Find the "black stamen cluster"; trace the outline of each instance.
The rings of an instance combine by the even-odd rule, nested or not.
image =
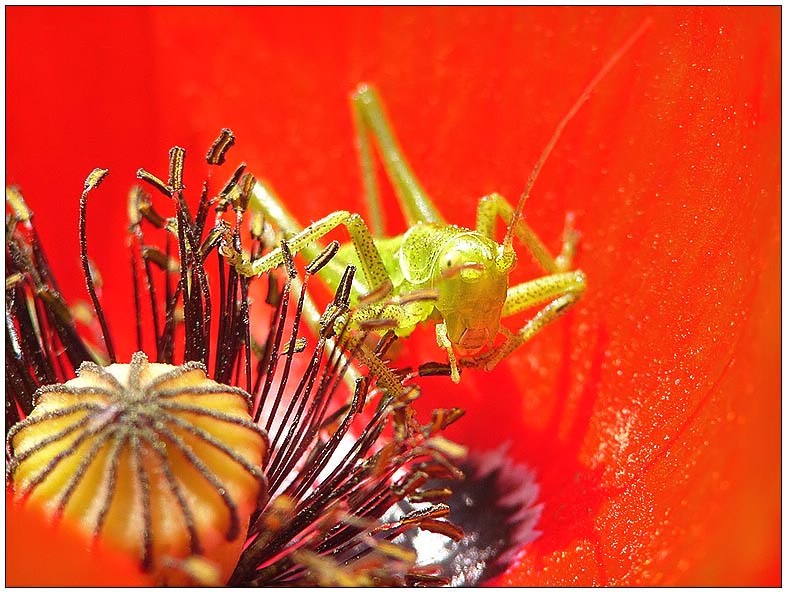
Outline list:
[[[447,520],[448,508],[442,503],[430,504],[419,513],[386,523],[379,519],[399,500],[428,498],[422,487],[430,478],[461,474],[434,436],[462,415],[460,410],[436,410],[430,422],[420,424],[410,403],[419,395],[406,369],[393,374],[404,386],[395,394],[381,387],[372,371],[357,381],[349,402],[342,386],[348,366],[369,335],[332,324],[332,319],[350,307],[349,297],[340,290],[324,316],[316,341],[310,348],[301,335],[301,318],[309,279],[331,255],[330,248],[298,279],[293,261],[288,261],[288,273],[256,278],[239,275],[216,247],[227,241],[240,253],[246,245],[252,262],[268,249],[261,234],[242,225],[254,179],[240,164],[218,194],[212,196],[205,182],[194,214],[184,195],[183,172],[184,150],[173,148],[167,182],[140,168],[137,177],[164,197],[175,215],[164,217],[151,196],[139,186],[131,191],[129,243],[138,350],[152,341],[151,361],[173,364],[199,364],[212,380],[248,391],[253,422],[267,432],[271,446],[260,472],[268,482],[268,496],[252,516],[247,544],[229,584],[236,585],[310,584],[442,584],[450,579],[433,567],[417,567],[414,552],[390,541],[409,529],[430,530],[461,538],[461,531]],[[30,214],[17,190],[8,190],[6,226],[6,430],[30,414],[37,389],[70,379],[84,362],[93,370],[114,360],[110,319],[103,318],[88,257],[87,197],[107,172],[93,172],[87,179],[80,210],[81,249],[84,273],[96,317],[100,317],[101,342],[78,323],[52,277]],[[177,444],[175,432],[154,435],[145,429],[127,432],[126,440],[137,452],[157,438]],[[222,164],[235,137],[225,129],[208,154],[210,166]],[[268,305],[265,319],[252,319],[250,293],[260,284]],[[371,347],[381,360],[394,339],[391,333]],[[252,323],[269,327],[259,342],[252,337]],[[349,286],[354,270],[349,266],[343,285]],[[143,471],[137,474],[143,489],[146,478]],[[108,480],[112,480],[115,465],[110,462]]]

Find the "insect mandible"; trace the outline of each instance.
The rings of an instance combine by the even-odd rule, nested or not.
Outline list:
[[[352,108],[358,134],[358,149],[366,198],[369,205],[371,230],[361,215],[340,209],[303,228],[265,182],[257,180],[249,206],[260,211],[283,232],[289,252],[316,258],[323,249],[319,240],[338,226],[345,226],[351,239],[319,273],[332,289],[336,289],[348,264],[359,267],[362,274],[354,280],[351,302],[355,305],[346,323],[357,327],[374,320],[404,338],[425,321],[434,319],[437,344],[447,353],[452,380],[458,382],[462,365],[491,369],[579,300],[586,288],[585,273],[571,267],[578,235],[573,228],[571,216],[567,216],[560,255],[555,257],[522,218],[523,209],[539,173],[564,129],[604,76],[644,32],[650,23],[646,21],[606,62],[559,123],[535,165],[515,207],[497,192],[483,197],[478,204],[475,230],[450,224],[441,215],[410,168],[390,126],[375,89],[362,83],[352,95]],[[401,235],[385,237],[382,229],[381,212],[370,139],[374,138],[384,169],[393,186],[409,229]],[[279,246],[255,261],[225,245],[222,250],[241,275],[260,275],[285,263],[286,255]],[[509,278],[517,259],[513,244],[514,236],[522,242],[544,272],[544,276],[509,287]],[[536,306],[541,308],[516,332],[503,327],[500,320]],[[498,215],[508,225],[502,244],[493,239]],[[317,328],[320,317],[313,303],[307,303],[306,316],[312,326]],[[359,356],[364,363],[380,367],[380,361],[368,349]]]

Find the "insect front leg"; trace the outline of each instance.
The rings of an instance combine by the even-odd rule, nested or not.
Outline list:
[[[570,270],[575,249],[579,234],[573,229],[573,215],[569,214],[566,218],[561,253],[557,257],[553,256],[538,236],[525,221],[519,219],[514,227],[514,231],[518,239],[523,242],[538,263],[546,272],[553,274]],[[479,203],[477,211],[476,230],[489,238],[494,238],[495,224],[498,216],[508,225],[513,215],[513,206],[500,194],[494,193],[482,198]]]
[[[551,322],[563,315],[569,308],[579,300],[586,287],[586,281],[584,273],[580,271],[573,271],[549,275],[516,285],[508,289],[506,301],[500,317],[508,317],[529,308],[547,303],[516,333],[507,332],[504,343],[474,360],[462,361],[469,366],[483,366],[486,370],[490,370],[522,344],[530,339]]]
[[[368,229],[359,215],[343,211],[334,212],[302,230],[270,187],[258,181],[253,190],[250,206],[260,211],[289,237],[285,241],[291,254],[302,253],[310,258],[318,257],[322,249],[319,239],[342,224],[347,229],[365,276],[365,281],[355,280],[354,285],[365,293],[375,293],[379,299],[383,299],[391,292],[392,283]],[[226,255],[238,271],[246,276],[257,275],[283,265],[286,257],[280,246],[254,262],[250,262],[243,256],[234,251]],[[363,344],[359,344],[356,357],[377,375],[379,384],[390,393],[400,395],[403,389],[400,381],[376,355]],[[347,266],[335,258],[327,262],[319,273],[334,290],[338,287]],[[306,294],[304,304],[304,314],[307,323],[316,335],[320,330],[321,314],[310,296]],[[355,380],[361,376],[355,364],[351,363],[344,378],[350,389],[354,389]],[[345,346],[349,348],[357,344],[352,337]],[[294,283],[300,287],[300,281],[296,279]],[[352,316],[350,323],[356,323]]]
[[[343,350],[348,351],[354,351],[356,360],[366,365],[377,378],[378,385],[392,396],[399,397],[404,393],[404,388],[399,378],[395,376],[385,363],[364,343],[359,342],[361,337],[350,336],[343,342]],[[315,335],[319,334],[321,327],[322,316],[316,304],[308,293],[304,298],[303,314],[306,322]],[[349,361],[345,352],[339,352],[340,365],[348,364],[343,379],[352,394],[357,381],[363,376],[355,361]],[[293,278],[293,284],[299,292],[303,289],[303,282],[298,278]],[[327,342],[332,346],[336,346],[336,339],[332,336]],[[354,312],[350,312],[349,323],[356,323],[352,316]]]
[[[298,225],[269,188],[258,182],[253,189],[251,207],[261,211],[290,236],[285,241],[292,256],[302,252],[308,257],[316,257],[322,249],[320,239],[339,226],[344,226],[348,232],[365,276],[366,287],[385,296],[392,290],[391,280],[367,226],[359,215],[345,211],[336,211],[315,222],[303,229],[298,229]],[[249,276],[258,275],[282,265],[286,259],[281,248],[276,248],[253,262],[249,262],[240,254],[232,252],[232,248],[228,246],[223,252],[240,273]],[[337,262],[330,262],[321,273],[331,286],[335,288],[338,284],[345,269]]]

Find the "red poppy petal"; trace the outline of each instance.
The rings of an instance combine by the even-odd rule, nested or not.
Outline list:
[[[101,546],[92,547],[83,534],[67,523],[55,524],[48,520],[40,510],[22,506],[14,502],[12,493],[6,492],[6,586],[17,587],[44,587],[151,586],[151,581],[141,572],[134,560],[120,553]]]

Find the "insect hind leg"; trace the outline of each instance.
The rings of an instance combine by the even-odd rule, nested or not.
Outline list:
[[[360,84],[352,96],[352,106],[359,137],[358,146],[363,179],[373,223],[372,229],[379,237],[382,232],[382,216],[376,177],[372,160],[370,137],[375,137],[384,168],[392,184],[408,225],[412,225],[419,222],[444,223],[443,218],[421,185],[407,161],[398,143],[385,114],[380,100],[375,90],[367,84]],[[375,209],[380,215],[375,223]]]
[[[307,233],[308,240],[298,242],[295,252],[300,251],[308,258],[315,258],[323,249],[320,231],[310,233],[300,225],[275,192],[266,182],[258,179],[253,189],[250,202],[250,208],[262,213],[268,221],[273,223],[281,232],[288,241],[297,236]],[[250,276],[258,274],[281,265],[284,259],[279,248],[273,250],[263,258],[264,264],[258,260],[251,264],[236,263],[236,267],[240,273]],[[321,273],[322,277],[333,287],[337,286],[344,272],[344,266],[334,258],[326,264]]]

